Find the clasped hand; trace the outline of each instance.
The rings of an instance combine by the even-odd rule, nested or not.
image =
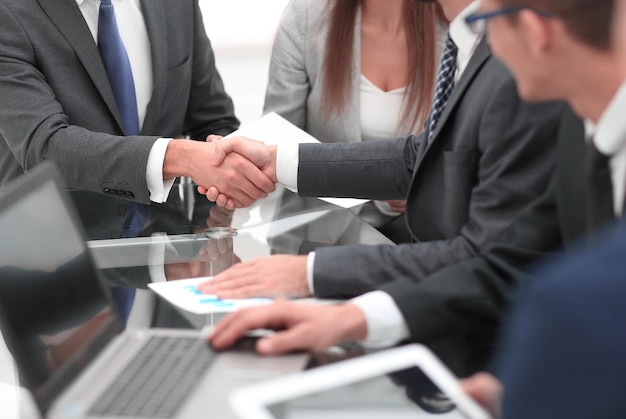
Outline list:
[[[255,164],[253,159],[244,157],[240,154],[232,151],[237,151],[240,147],[225,141],[223,145],[220,143],[204,142],[182,139],[173,139],[168,143],[163,164],[163,179],[172,179],[178,176],[186,176],[190,178],[204,190],[212,186],[228,197],[228,201],[223,203],[231,210],[237,207],[247,207],[257,200],[265,197],[275,190],[276,175],[270,177],[261,170],[261,164]],[[263,163],[258,156],[256,161]],[[263,164],[267,165],[268,157]]]
[[[276,170],[276,146],[267,146],[262,142],[243,137],[237,137],[226,139],[215,135],[211,135],[205,140],[214,144],[214,152],[212,164],[215,168],[221,167],[223,164],[228,163],[228,159],[245,159],[261,171],[274,185],[277,183]],[[231,209],[238,207],[249,206],[252,202],[248,200],[241,202],[236,196],[232,196],[224,188],[217,184],[208,185],[204,184],[199,184],[198,191],[219,206]],[[259,189],[266,189],[262,183]],[[247,175],[243,172],[241,178]]]

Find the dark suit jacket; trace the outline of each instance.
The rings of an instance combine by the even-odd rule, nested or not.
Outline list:
[[[486,361],[488,354],[488,343],[496,332],[504,309],[519,287],[527,281],[529,275],[524,271],[530,264],[555,252],[589,234],[586,213],[586,199],[584,191],[582,170],[585,151],[584,124],[571,111],[566,113],[559,134],[557,149],[557,166],[547,191],[542,197],[527,206],[497,240],[485,247],[479,256],[441,270],[418,283],[406,278],[402,278],[379,287],[391,295],[400,309],[409,327],[411,341],[436,341],[457,340],[451,358],[457,358],[451,362],[468,365],[457,357],[463,352],[472,357]],[[459,364],[458,370],[471,372]],[[465,340],[465,344],[459,345],[459,340]],[[466,350],[457,350],[464,345]]]
[[[554,165],[554,151],[557,129],[564,107],[562,103],[526,104],[518,97],[514,80],[508,71],[491,53],[483,40],[479,45],[456,87],[439,123],[432,142],[428,146],[422,136],[374,143],[301,145],[298,181],[299,194],[307,196],[352,196],[379,199],[407,199],[407,222],[415,243],[396,246],[350,246],[319,250],[316,254],[314,273],[315,294],[322,297],[351,296],[370,290],[384,283],[403,277],[416,281],[441,268],[476,255],[479,249],[499,235],[526,204],[536,200],[544,192]]]
[[[213,54],[196,0],[142,0],[142,8],[151,44],[153,66],[154,88],[140,136],[130,138],[124,137],[119,114],[97,47],[75,0],[0,0],[0,122],[0,184],[5,183],[45,160],[54,160],[58,165],[68,187],[99,192],[108,191],[124,198],[149,203],[145,174],[148,154],[156,137],[173,137],[186,133],[202,141],[208,133],[227,134],[238,126],[231,99],[225,94],[222,81],[216,69]]]
[[[507,337],[504,342],[505,347],[499,359],[500,363],[499,374],[506,388],[503,403],[503,416],[508,419],[527,418],[543,419],[562,418],[576,419],[591,418],[626,418],[626,399],[624,393],[626,334],[624,327],[626,323],[626,282],[624,277],[626,270],[626,224],[622,224],[593,246],[573,252],[542,270],[513,314],[511,324],[507,325]]]

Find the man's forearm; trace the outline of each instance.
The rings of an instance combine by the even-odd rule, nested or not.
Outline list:
[[[193,141],[181,139],[174,139],[168,143],[163,164],[163,179],[166,180],[181,176],[185,176],[192,177],[193,171],[191,167],[193,164],[193,160],[198,151],[197,145]]]

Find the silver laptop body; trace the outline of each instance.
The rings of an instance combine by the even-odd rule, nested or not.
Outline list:
[[[300,354],[283,357],[260,357],[248,350],[235,350],[214,354],[199,331],[167,329],[124,329],[110,292],[102,283],[85,242],[85,235],[59,175],[53,164],[43,164],[8,187],[0,200],[0,272],[0,324],[5,341],[17,364],[23,386],[30,390],[42,416],[54,419],[82,418],[148,417],[197,418],[235,418],[227,403],[228,394],[234,389],[253,382],[300,370],[304,367],[309,356]],[[93,406],[106,397],[105,391],[124,372],[131,376],[129,365],[137,355],[155,363],[143,352],[151,339],[155,349],[165,341],[175,346],[188,341],[199,352],[198,365],[192,364],[192,371],[197,380],[184,391],[183,401],[169,415],[150,415],[100,414]],[[191,374],[181,373],[173,372],[147,382],[153,395],[168,380],[180,375],[181,384]],[[139,401],[127,391],[114,398],[126,397],[132,402]],[[152,372],[159,372],[162,366],[155,364]]]

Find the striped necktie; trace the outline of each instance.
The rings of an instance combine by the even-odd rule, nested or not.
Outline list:
[[[457,67],[456,62],[458,49],[452,40],[449,33],[447,33],[445,45],[440,64],[431,111],[430,121],[428,127],[428,144],[432,141],[433,135],[445,107],[453,91],[455,82],[454,79]]]

